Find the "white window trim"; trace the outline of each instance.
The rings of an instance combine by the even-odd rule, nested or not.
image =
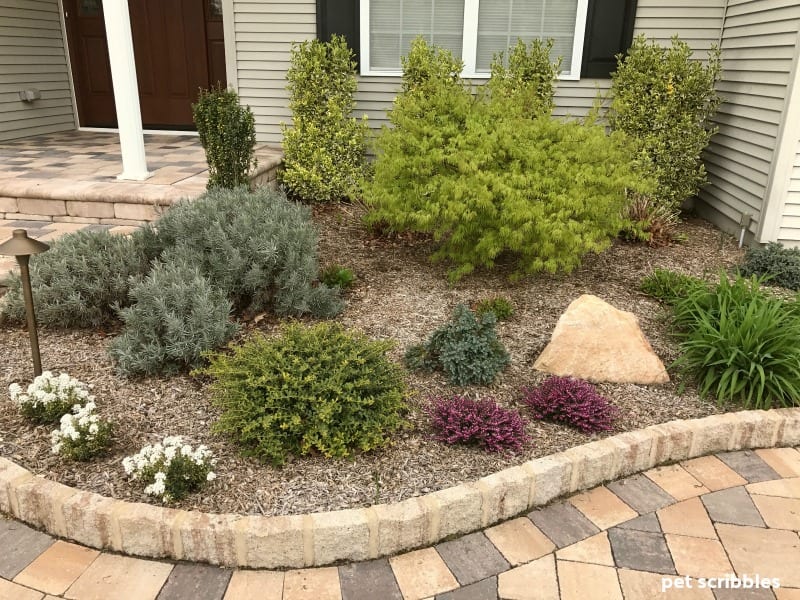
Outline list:
[[[477,37],[479,6],[480,0],[465,0],[463,37],[462,42],[462,59],[465,65],[462,76],[473,79],[489,79],[489,72],[477,72],[475,68],[477,53]],[[364,76],[372,76],[395,77],[402,76],[402,70],[378,70],[370,68],[370,0],[360,0],[360,73]],[[575,24],[575,31],[571,64],[568,72],[562,71],[559,76],[559,80],[580,80],[580,75],[588,6],[588,0],[578,0]]]

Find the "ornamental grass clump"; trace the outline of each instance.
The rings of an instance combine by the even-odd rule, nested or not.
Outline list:
[[[37,376],[24,392],[19,384],[13,382],[9,387],[9,396],[25,417],[41,424],[56,422],[75,405],[79,405],[94,399],[90,394],[87,385],[65,373],[56,376],[50,371],[44,371],[41,375]]]
[[[214,402],[223,411],[214,429],[229,436],[241,446],[244,453],[280,466],[291,455],[321,454],[326,457],[346,457],[357,451],[368,451],[388,444],[388,435],[402,424],[405,388],[402,370],[385,356],[393,345],[392,341],[372,341],[362,333],[346,331],[340,324],[324,322],[310,326],[296,323],[285,325],[276,338],[255,334],[228,353],[211,355],[210,365],[201,372],[211,376]]]
[[[196,448],[184,443],[181,436],[167,436],[159,443],[144,446],[137,454],[124,458],[122,464],[126,474],[133,480],[138,480],[145,484],[144,493],[159,498],[165,503],[180,500],[190,493],[197,491],[205,484],[216,479],[216,474],[212,469],[216,461],[211,451],[203,444]]]
[[[476,384],[488,385],[494,381],[496,375],[509,364],[510,358],[502,343],[498,338],[495,330],[496,318],[494,312],[488,311],[478,317],[464,304],[459,304],[456,308],[450,322],[437,329],[425,344],[410,347],[405,354],[405,362],[412,369],[442,370],[453,384],[461,386]]]
[[[738,276],[731,281],[723,273],[717,286],[706,289],[697,289],[674,305],[674,317],[681,354],[672,366],[697,380],[701,397],[712,395],[720,402],[735,401],[750,409],[765,409],[800,405],[800,314],[796,300],[788,302],[765,292],[760,286],[763,280]]]
[[[642,279],[640,286],[641,291],[669,305],[673,305],[680,300],[687,297],[696,291],[708,290],[709,285],[701,279],[667,269],[654,269],[651,274]]]
[[[100,418],[95,412],[96,407],[95,402],[90,400],[84,405],[77,404],[72,407],[72,411],[61,417],[59,429],[52,431],[50,439],[52,452],[73,460],[86,461],[104,452],[111,443],[112,427],[110,423]]]
[[[597,389],[589,382],[568,377],[553,376],[547,379],[539,386],[533,390],[523,389],[523,403],[527,405],[535,418],[569,425],[585,433],[595,433],[612,430],[614,420],[619,416],[619,410],[598,393]]]
[[[475,444],[491,452],[511,451],[516,452],[521,450],[529,439],[525,431],[525,421],[517,411],[506,409],[490,398],[475,400],[458,395],[450,398],[432,398],[426,411],[437,440],[449,444]]]

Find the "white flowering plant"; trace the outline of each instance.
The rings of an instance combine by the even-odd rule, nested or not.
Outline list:
[[[101,419],[95,412],[96,406],[93,400],[89,400],[85,405],[75,404],[70,413],[64,414],[61,418],[59,429],[52,431],[51,438],[52,452],[74,460],[85,461],[101,453],[109,446],[111,439],[112,427],[110,423]]]
[[[13,382],[9,387],[9,394],[13,402],[17,405],[24,416],[39,423],[52,423],[57,421],[76,404],[81,405],[94,399],[89,392],[88,386],[65,373],[56,376],[51,371],[45,371],[34,379],[24,392],[19,384]]]
[[[211,451],[202,444],[195,449],[184,443],[181,436],[167,436],[161,442],[143,447],[139,453],[123,459],[122,464],[127,475],[133,479],[146,483],[145,494],[159,497],[165,502],[181,499],[190,493],[198,490],[207,482],[213,481],[217,475],[211,470],[216,461]]]

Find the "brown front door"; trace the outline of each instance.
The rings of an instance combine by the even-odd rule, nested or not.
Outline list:
[[[130,14],[143,125],[147,128],[178,129],[193,129],[191,105],[196,99],[198,90],[219,82],[225,85],[224,62],[224,47],[219,3],[214,0],[129,0]],[[83,126],[117,126],[101,0],[64,0],[71,60],[80,120]]]

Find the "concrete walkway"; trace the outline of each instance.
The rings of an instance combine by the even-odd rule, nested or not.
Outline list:
[[[217,599],[303,600],[491,600],[698,599],[721,600],[800,600],[800,451],[789,447],[763,450],[730,452],[661,467],[578,494],[486,530],[391,558],[331,567],[282,572],[233,570],[198,564],[145,560],[101,552],[58,540],[0,516],[0,600],[22,600],[60,597],[81,600]]]

